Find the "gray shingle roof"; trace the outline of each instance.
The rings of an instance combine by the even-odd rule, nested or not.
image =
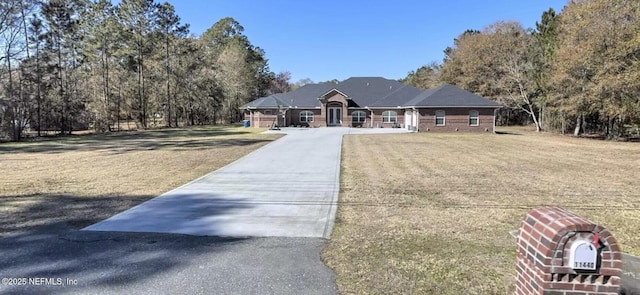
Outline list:
[[[280,105],[281,106],[288,106],[284,100],[283,101],[279,94],[275,94],[268,96],[259,98],[242,106],[241,108],[245,109],[246,108],[276,108]]]
[[[318,84],[307,84],[291,92],[274,94],[266,97],[261,97],[242,106],[241,109],[252,108],[267,108],[278,107],[278,105],[289,107],[294,107],[309,108],[320,107],[321,105],[318,99],[321,95],[334,88],[337,85],[329,83],[322,83]]]
[[[386,100],[392,100],[402,98],[398,95],[393,95],[396,93],[402,88],[409,89],[415,89],[415,93],[403,98],[406,100],[410,99],[419,93],[419,90],[411,86],[406,85],[398,81],[386,79],[381,77],[352,77],[336,85],[336,89],[348,95],[355,104],[361,107],[378,105],[376,106],[392,106],[393,103],[389,104],[385,103]],[[402,104],[396,104],[393,106],[398,106]]]
[[[500,104],[477,95],[468,91],[452,85],[445,84],[436,88],[424,91],[403,105],[407,107],[493,107],[498,108],[502,106]]]
[[[370,107],[391,107],[402,106],[409,100],[422,92],[420,90],[411,86],[405,85],[399,88],[386,96],[370,105]]]
[[[381,77],[353,77],[336,84],[328,83],[308,84],[288,93],[275,94],[257,99],[242,106],[242,108],[274,108],[279,106],[305,108],[311,108],[320,107],[319,97],[335,89],[347,95],[349,99],[349,107],[452,107],[501,107],[498,103],[488,100],[458,87],[446,84],[439,87],[422,92],[416,88],[402,83],[398,81],[385,79]]]
[[[330,83],[322,83],[318,84],[307,84],[291,92],[286,93],[284,96],[285,100],[287,101],[289,106],[306,107],[320,107],[321,105],[318,99],[321,95],[334,88],[337,85]]]

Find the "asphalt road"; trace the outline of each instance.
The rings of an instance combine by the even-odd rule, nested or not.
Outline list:
[[[3,280],[0,290],[0,294],[230,294],[336,294],[334,273],[321,262],[320,252],[325,242],[323,238],[251,238],[245,239],[208,237],[173,234],[161,234],[71,231],[55,234],[55,230],[44,229],[37,233],[28,233],[0,239],[0,276]]]

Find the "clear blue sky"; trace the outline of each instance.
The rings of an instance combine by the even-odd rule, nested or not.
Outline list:
[[[559,13],[568,0],[489,0],[407,1],[403,0],[381,1],[367,1],[331,0],[327,1],[283,0],[262,1],[258,0],[169,0],[175,7],[183,23],[190,23],[192,34],[199,35],[221,18],[229,16],[237,20],[245,29],[245,34],[254,45],[263,48],[269,61],[270,69],[275,72],[291,71],[293,82],[303,78],[309,78],[316,82],[334,79],[343,80],[352,76],[380,76],[392,79],[403,78],[408,72],[432,61],[441,61],[444,56],[443,50],[452,44],[454,38],[467,29],[480,29],[498,20],[512,20],[521,22],[525,28],[534,27],[543,12],[552,6]]]

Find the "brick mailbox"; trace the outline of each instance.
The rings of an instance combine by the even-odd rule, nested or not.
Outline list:
[[[556,207],[542,207],[529,211],[522,223],[518,233],[517,241],[516,284],[516,294],[575,295],[585,295],[618,294],[620,287],[620,280],[622,264],[620,248],[615,239],[607,229],[564,209]]]

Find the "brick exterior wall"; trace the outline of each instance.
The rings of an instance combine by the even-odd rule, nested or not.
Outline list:
[[[348,109],[347,117],[348,116],[351,123],[351,127],[370,127],[371,121],[371,115],[370,117],[371,112],[365,109]],[[364,112],[365,116],[365,121],[361,122],[354,122],[353,119],[352,114],[357,111]]]
[[[269,128],[275,122],[278,111],[277,109],[270,109],[266,110],[262,110],[244,111],[244,120],[249,120],[252,127],[259,128]],[[272,114],[267,114],[270,112]]]
[[[328,113],[327,106],[338,107],[342,107],[341,113],[342,117],[341,120],[341,124],[332,126],[351,126],[351,118],[348,114],[348,101],[340,92],[336,91],[332,91],[327,94],[324,97],[321,101],[322,104],[321,109],[321,116],[320,120],[323,120],[324,124],[319,126],[327,126],[328,122],[327,123]]]
[[[291,109],[287,111],[288,117],[288,126],[297,126],[312,127],[316,127],[324,123],[324,121],[320,122],[321,110],[319,109]],[[313,122],[300,122],[300,113],[305,111],[310,111],[314,113]]]
[[[347,108],[348,102],[340,93],[332,92],[326,98],[321,100],[322,104],[322,108],[304,109],[290,109],[286,111],[285,116],[286,126],[327,127],[327,104],[338,106],[342,108],[342,124],[339,126],[348,127],[374,127],[391,128],[395,126],[405,125],[405,110],[396,108],[368,110],[364,109]],[[418,128],[420,132],[494,132],[494,109],[486,109],[460,108],[427,109],[419,109]],[[257,110],[245,111],[244,116],[244,120],[250,120],[252,127],[267,128],[271,126],[276,118],[277,109],[267,109],[269,110]],[[393,111],[397,113],[397,123],[383,123],[382,113],[385,111]],[[364,111],[366,115],[365,123],[353,123],[351,114],[355,111]],[[437,110],[441,110],[445,111],[445,126],[436,126],[435,121],[435,114]],[[469,126],[469,112],[473,110],[480,112],[478,126]],[[314,118],[313,122],[300,122],[300,113],[304,111],[310,111],[314,113]],[[271,112],[271,114],[265,114],[265,111]],[[280,123],[282,126],[282,119]]]
[[[520,227],[517,240],[516,285],[516,294],[565,295],[593,295],[618,294],[620,287],[620,278],[622,265],[620,247],[616,240],[607,229],[562,208],[554,207],[541,207],[528,212]],[[583,239],[591,242],[595,240],[597,234],[599,241],[598,245],[600,257],[595,271],[574,270],[569,264],[569,257],[571,246],[574,242]]]
[[[373,121],[373,127],[375,128],[379,127],[386,128],[392,128],[395,126],[399,126],[404,123],[404,115],[405,109],[389,108],[391,109],[375,109],[367,112],[369,116],[374,116],[370,119]],[[397,119],[396,123],[383,123],[383,118],[382,114],[386,111],[392,111],[397,113]]]
[[[446,108],[430,109],[419,109],[420,118],[418,128],[420,132],[494,132],[494,110],[489,108]],[[478,126],[470,126],[469,121],[469,114],[471,110],[479,111],[479,119]],[[436,119],[435,115],[437,110],[443,110],[445,113],[445,126],[436,126]]]

